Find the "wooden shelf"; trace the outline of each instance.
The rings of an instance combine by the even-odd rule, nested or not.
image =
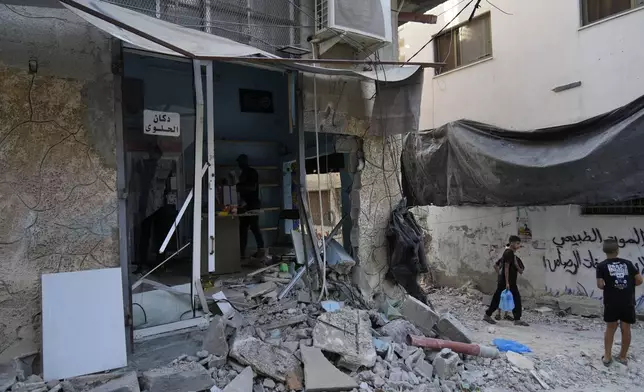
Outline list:
[[[268,227],[264,228],[260,228],[260,231],[277,231],[278,229],[278,227]]]
[[[281,185],[276,183],[271,183],[261,184],[260,182],[259,186],[260,188],[263,187],[265,188],[270,187],[278,187]]]

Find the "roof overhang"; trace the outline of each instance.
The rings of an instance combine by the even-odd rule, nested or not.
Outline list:
[[[282,58],[248,45],[242,44],[226,38],[174,24],[125,8],[98,0],[58,0],[66,7],[91,24],[107,33],[144,51],[191,59],[236,62],[252,65],[265,64],[305,72],[329,75],[356,77],[387,82],[395,82],[404,80],[410,77],[423,67],[439,67],[443,65],[438,63],[402,63],[391,61],[331,60],[323,59],[319,60]],[[340,65],[344,67],[348,65],[362,65],[362,70],[316,66],[321,63]]]
[[[428,11],[446,2],[448,0],[408,0],[404,2],[404,3],[402,8],[397,11],[402,12],[414,14],[423,14]],[[399,21],[398,25],[400,26],[406,23],[411,20]]]

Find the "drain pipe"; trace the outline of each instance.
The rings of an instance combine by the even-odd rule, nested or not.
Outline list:
[[[445,348],[451,349],[453,352],[486,358],[495,358],[499,356],[499,352],[497,348],[493,347],[483,346],[476,344],[470,344],[458,342],[413,335],[408,335],[406,341],[408,345],[439,351]]]

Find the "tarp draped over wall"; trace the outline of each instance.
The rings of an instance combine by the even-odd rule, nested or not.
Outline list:
[[[409,134],[405,140],[401,157],[404,193],[411,205],[479,205],[502,206],[593,204],[627,200],[644,197],[644,96],[620,108],[575,124],[527,131],[514,131],[466,120],[452,122],[433,130]]]

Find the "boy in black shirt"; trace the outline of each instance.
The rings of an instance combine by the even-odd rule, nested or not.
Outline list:
[[[523,272],[522,266],[518,263],[515,251],[519,249],[521,245],[521,241],[518,236],[514,235],[509,237],[509,244],[504,253],[502,258],[503,262],[503,272],[499,272],[497,289],[493,297],[490,305],[488,309],[485,313],[484,320],[492,325],[497,323],[491,318],[492,314],[498,309],[502,292],[507,289],[511,290],[515,306],[513,310],[514,324],[520,326],[528,326],[527,323],[521,320],[522,312],[521,297],[518,289],[517,282],[518,274]]]
[[[631,261],[618,258],[619,247],[616,239],[611,238],[603,241],[603,250],[606,254],[606,260],[597,265],[596,271],[597,287],[604,291],[603,299],[604,305],[604,320],[607,324],[604,341],[605,345],[605,353],[602,359],[605,366],[609,366],[612,361],[612,348],[615,333],[619,324],[621,328],[622,340],[621,350],[617,361],[626,365],[628,351],[631,341],[631,325],[636,321],[635,298],[635,287],[643,284],[643,279]]]

